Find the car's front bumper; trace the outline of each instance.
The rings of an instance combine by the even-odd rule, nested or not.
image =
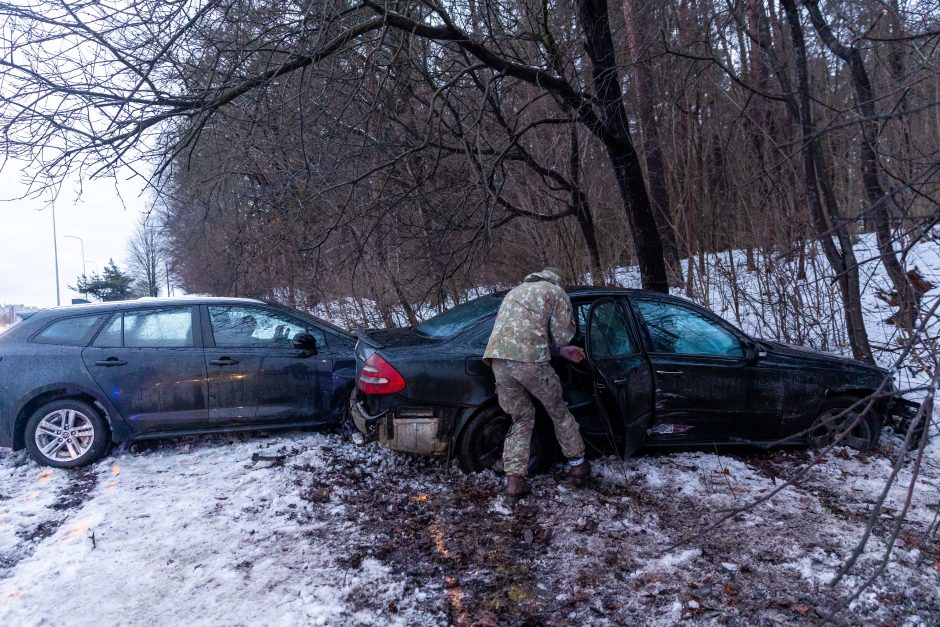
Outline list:
[[[896,395],[890,398],[885,409],[885,426],[891,427],[897,435],[903,438],[907,436],[908,431],[913,427],[913,432],[909,442],[909,447],[913,449],[918,447],[924,431],[929,426],[930,418],[927,412],[921,409],[921,404]]]
[[[375,441],[392,450],[432,456],[446,455],[448,444],[446,439],[439,437],[440,422],[432,408],[403,408],[389,409],[374,415],[370,414],[355,390],[349,404],[351,416],[356,427],[363,435],[365,443]]]

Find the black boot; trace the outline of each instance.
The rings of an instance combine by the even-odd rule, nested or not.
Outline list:
[[[583,487],[587,484],[591,474],[590,465],[587,460],[583,460],[580,464],[573,466],[569,465],[568,474],[576,486]]]
[[[507,481],[506,494],[511,497],[516,498],[520,498],[530,492],[530,486],[525,476],[517,475],[507,475]]]

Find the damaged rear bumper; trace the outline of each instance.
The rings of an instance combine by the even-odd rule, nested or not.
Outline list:
[[[352,419],[357,429],[363,434],[365,442],[377,442],[392,450],[430,456],[440,456],[446,454],[448,447],[447,440],[438,436],[441,426],[440,421],[433,408],[404,408],[390,409],[377,414],[370,414],[362,400],[358,398],[358,394],[354,392],[349,405]]]

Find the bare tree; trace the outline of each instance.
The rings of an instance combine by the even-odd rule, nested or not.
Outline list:
[[[170,292],[170,260],[167,247],[159,230],[149,219],[142,219],[137,225],[128,243],[127,254],[127,261],[129,273],[133,276],[138,293],[144,296],[156,297],[160,295],[161,289],[165,287],[168,296]]]
[[[431,61],[450,64],[440,97],[447,99],[450,85],[474,69],[486,70],[486,81],[498,80],[531,87],[551,99],[598,140],[606,152],[630,229],[644,286],[653,290],[668,289],[661,243],[641,164],[632,142],[605,0],[578,0],[573,11],[589,61],[585,66],[567,58],[564,75],[547,58],[547,48],[526,44],[528,35],[547,42],[553,39],[548,6],[536,7],[511,2],[495,3],[481,14],[428,2],[296,4],[286,8],[277,3],[209,2],[194,6],[141,0],[122,7],[77,1],[0,4],[0,16],[11,27],[10,54],[2,66],[13,97],[5,101],[0,117],[7,132],[7,151],[34,162],[55,178],[67,167],[91,167],[97,171],[150,156],[163,172],[172,157],[195,147],[207,122],[240,98],[266,90],[290,74],[304,72],[336,58],[369,57],[385,50],[387,42],[401,51],[433,41]],[[173,142],[156,140],[172,124],[176,125]],[[55,53],[55,42],[69,42]],[[37,150],[37,136],[48,148]]]

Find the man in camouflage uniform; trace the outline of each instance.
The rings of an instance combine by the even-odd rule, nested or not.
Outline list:
[[[539,400],[552,420],[556,436],[563,453],[569,460],[569,473],[579,485],[585,483],[591,470],[584,456],[585,446],[575,419],[568,410],[562,395],[561,383],[549,360],[555,354],[576,363],[584,359],[584,351],[580,347],[568,345],[576,331],[571,302],[562,285],[562,270],[550,267],[540,272],[530,274],[523,283],[509,291],[502,303],[484,355],[484,361],[493,367],[499,404],[514,420],[505,441],[502,465],[507,476],[507,493],[515,498],[525,495],[530,489],[526,478],[536,411],[532,396]]]

